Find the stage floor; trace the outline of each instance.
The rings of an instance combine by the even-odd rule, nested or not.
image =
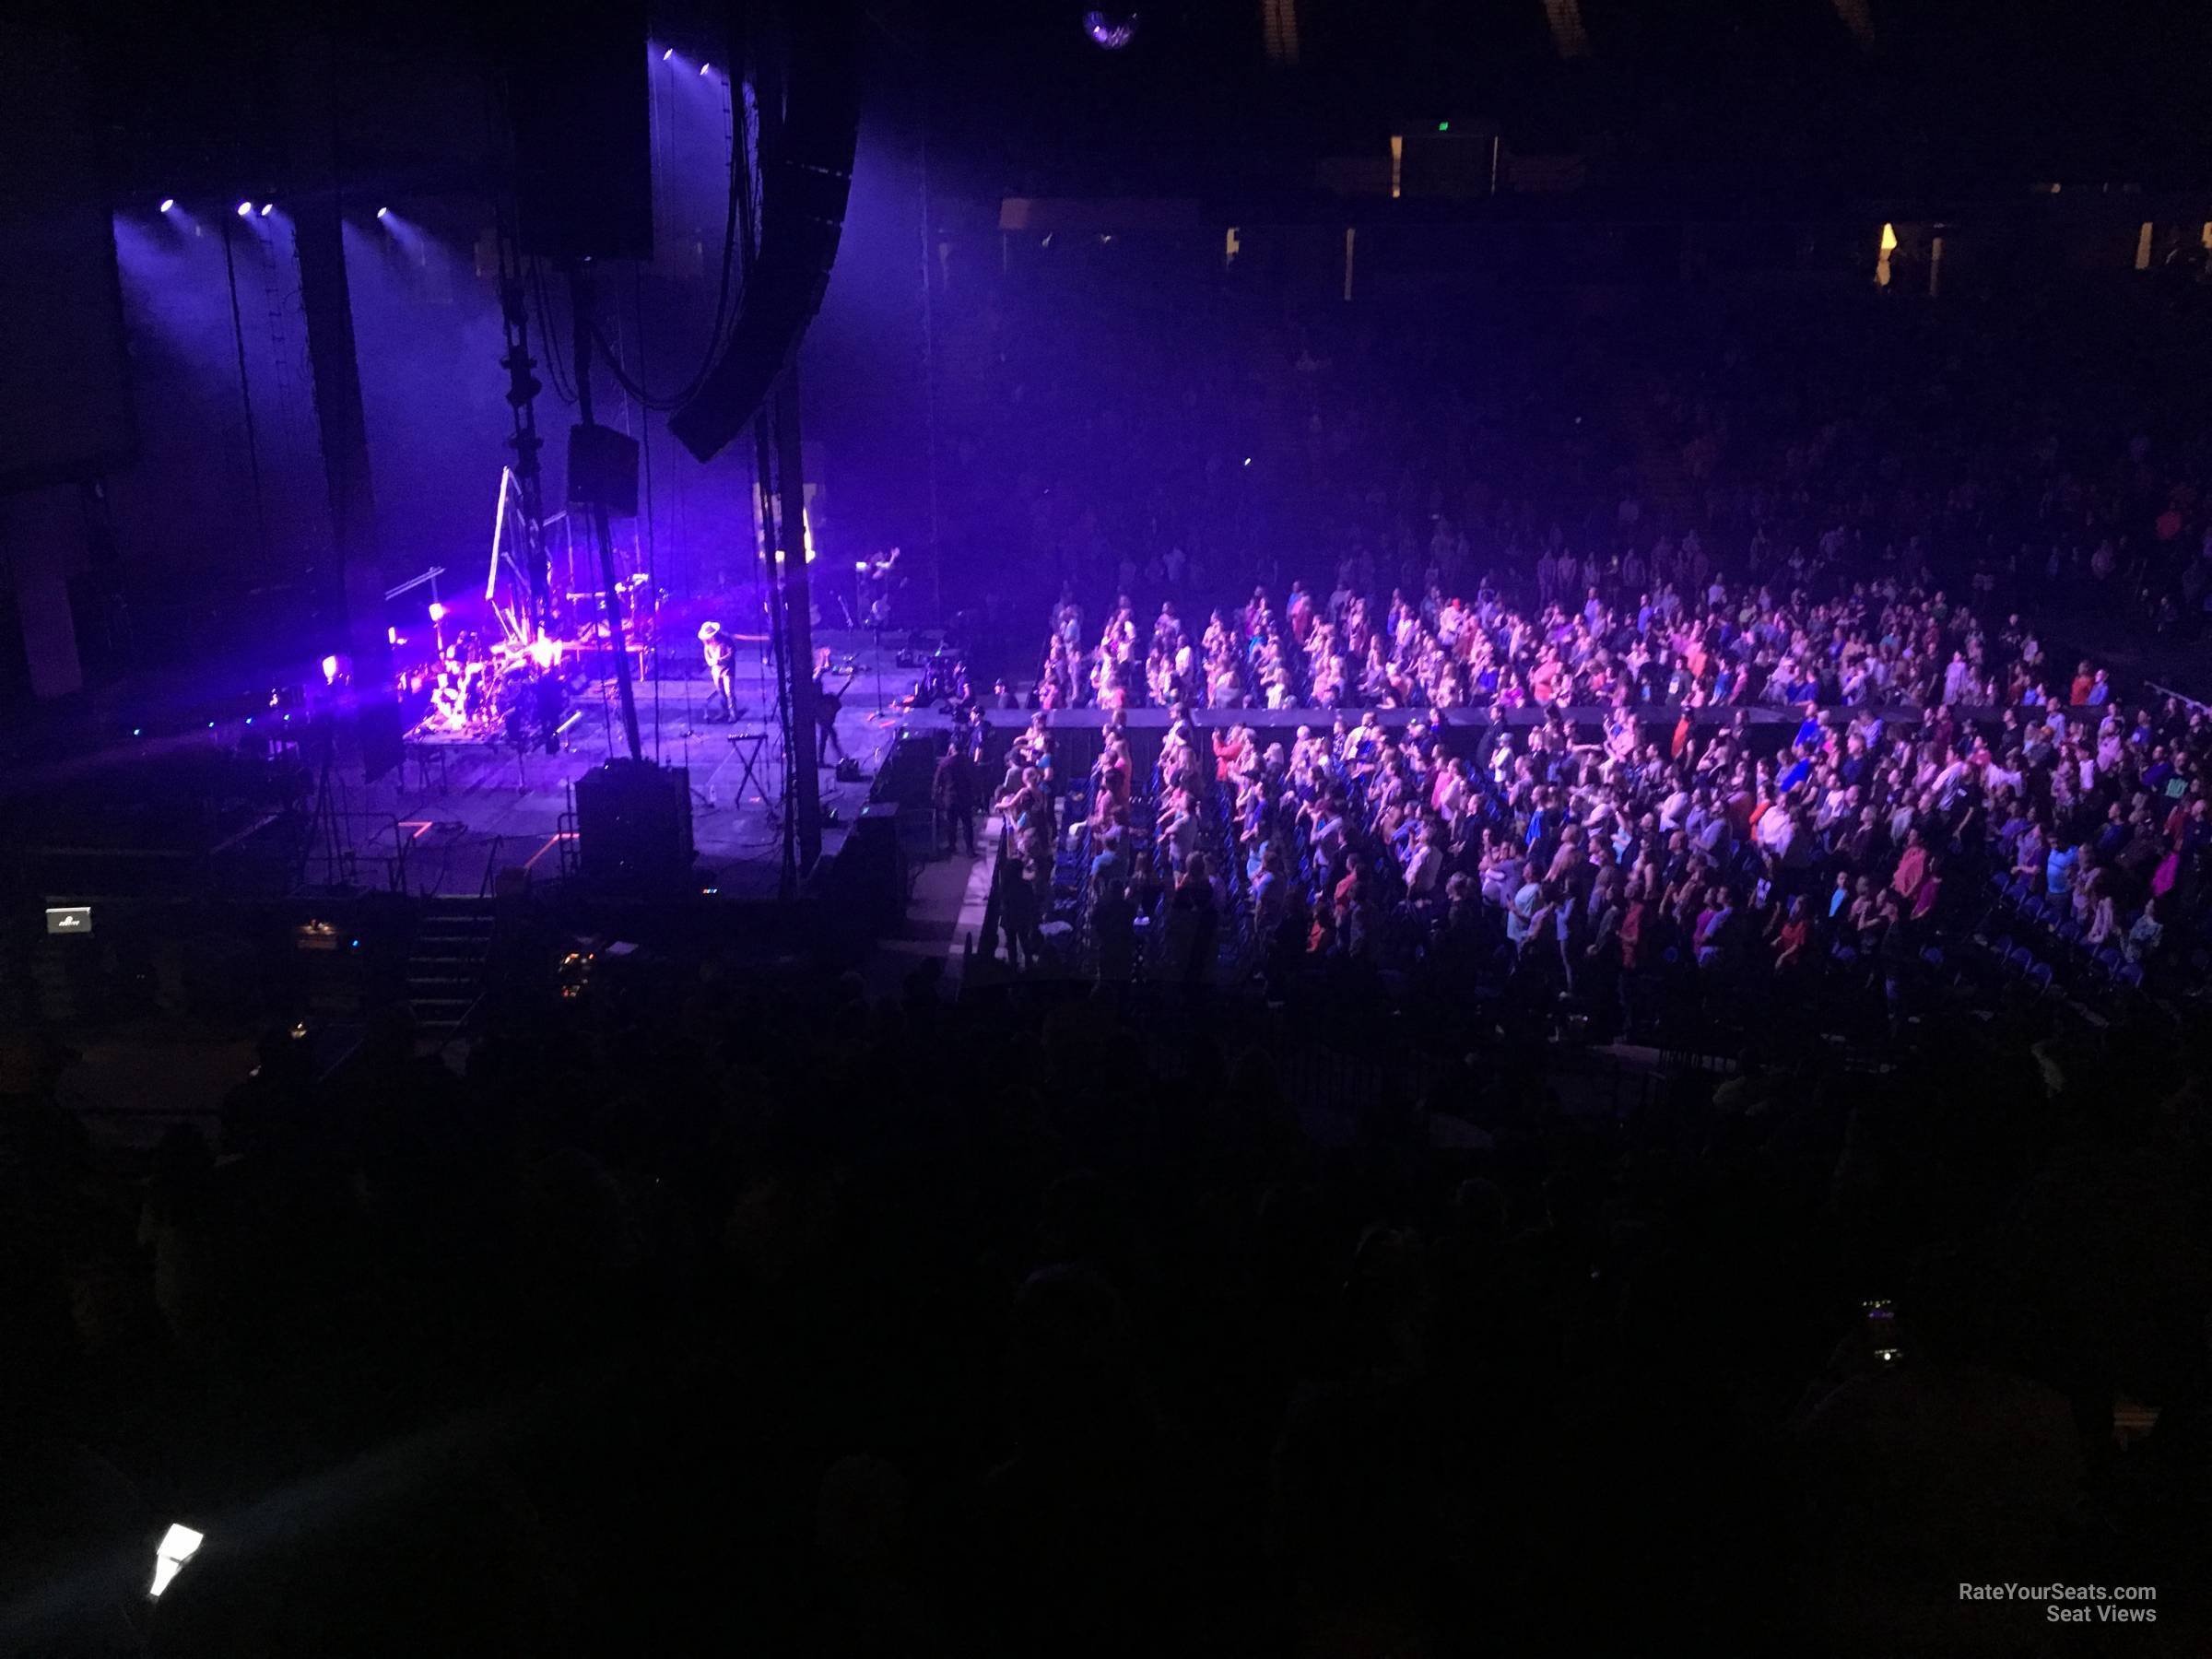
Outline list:
[[[577,702],[582,717],[566,732],[558,756],[478,742],[410,744],[403,775],[371,787],[346,813],[360,880],[372,882],[371,866],[400,866],[406,888],[417,894],[473,895],[490,890],[503,870],[521,869],[534,881],[554,879],[562,872],[561,822],[574,781],[623,748],[617,688],[608,681],[594,684]],[[773,673],[748,652],[735,665],[740,717],[735,724],[704,720],[710,688],[705,678],[646,681],[634,688],[643,750],[649,759],[689,769],[696,852],[707,886],[726,896],[754,900],[776,895],[782,870],[781,794],[783,785],[782,744],[774,724]],[[824,856],[834,855],[867,799],[870,784],[902,729],[942,730],[950,723],[934,711],[890,710],[888,703],[912,691],[918,671],[895,665],[893,648],[831,635],[837,663],[856,665],[834,728],[846,753],[860,761],[863,782],[839,784],[829,767],[818,771],[825,810],[834,809],[840,821],[824,829]]]

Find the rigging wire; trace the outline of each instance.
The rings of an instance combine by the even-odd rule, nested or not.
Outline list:
[[[662,671],[660,657],[662,632],[659,623],[661,594],[657,571],[657,537],[651,419],[641,419],[644,493],[644,537],[648,582],[653,609],[654,624],[651,647],[651,668],[653,683],[653,717],[655,760],[661,757]],[[643,301],[643,272],[633,268],[632,299],[636,333],[639,376],[641,382],[646,375],[646,335]]]
[[[658,394],[646,388],[642,372],[631,379],[594,319],[591,324],[594,340],[608,361],[611,374],[623,390],[647,409],[664,413],[674,411],[695,396],[720,360],[733,335],[744,285],[737,278],[737,252],[740,226],[747,221],[741,207],[748,170],[741,166],[735,116],[735,79],[724,87],[727,170],[725,224],[715,310],[700,365],[679,391]]]
[[[748,173],[738,135],[736,77],[722,84],[726,164],[725,220],[714,311],[698,365],[678,389],[657,394],[647,387],[641,371],[633,378],[594,317],[588,324],[592,338],[617,385],[647,411],[671,413],[696,395],[722,358],[735,332],[743,290],[738,255],[741,229],[750,221],[744,210]],[[526,256],[528,294],[545,346],[552,389],[564,404],[574,406],[580,394],[557,324],[558,309],[550,300],[544,260]]]
[[[271,552],[256,428],[248,370],[229,216],[222,216],[222,242],[238,367],[241,400],[249,462],[259,550],[265,567]]]

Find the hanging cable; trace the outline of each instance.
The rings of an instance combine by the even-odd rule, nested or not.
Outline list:
[[[652,451],[652,420],[641,419],[644,497],[644,537],[649,591],[652,596],[654,620],[650,649],[653,693],[654,747],[656,763],[660,758],[661,735],[661,670],[660,653],[662,632],[658,623],[661,594],[657,574],[657,536],[655,525],[654,481]],[[642,268],[633,268],[632,301],[636,329],[639,377],[641,382],[646,376],[646,339],[642,293]]]
[[[515,161],[512,149],[514,129],[509,103],[507,79],[502,76],[492,76],[486,82],[488,145],[502,159],[504,179],[498,188],[495,203],[496,233],[500,239],[501,278],[522,300],[525,308],[535,310],[551,388],[563,403],[574,406],[577,395],[555,324],[555,311],[547,295],[542,263],[524,252],[519,211],[512,199]],[[527,309],[522,314],[506,315],[509,333],[527,330]]]
[[[742,290],[737,256],[740,229],[750,219],[744,210],[747,169],[743,166],[735,117],[736,73],[724,89],[728,179],[724,229],[715,312],[709,329],[707,346],[699,366],[682,388],[667,394],[653,394],[644,385],[642,371],[634,381],[627,373],[595,321],[593,325],[595,341],[619,386],[647,409],[670,413],[695,396],[720,359],[735,329]]]
[[[545,358],[551,371],[553,388],[562,402],[573,406],[579,402],[579,393],[568,362],[571,348],[563,348],[556,321],[556,312],[547,292],[543,261],[525,254],[522,260],[527,276],[532,299],[537,312],[540,335],[546,345]]]
[[[699,364],[681,387],[666,394],[652,393],[643,383],[642,375],[632,378],[595,321],[589,324],[592,339],[616,383],[648,411],[672,412],[695,396],[721,359],[735,331],[742,291],[738,253],[741,229],[750,221],[746,211],[747,170],[744,165],[736,118],[736,75],[723,86],[726,165],[725,221],[715,307]],[[567,363],[569,351],[562,348],[558,308],[551,302],[542,261],[528,258],[528,287],[556,396],[573,406],[581,395]],[[512,132],[500,100],[499,112],[500,131]]]
[[[267,567],[271,553],[255,423],[248,371],[229,216],[222,217],[222,239],[229,300],[233,324],[241,405],[259,546],[264,567]]]

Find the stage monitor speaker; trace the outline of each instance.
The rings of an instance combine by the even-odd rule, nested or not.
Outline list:
[[[567,494],[570,504],[602,504],[613,517],[635,517],[638,512],[640,442],[621,431],[607,427],[577,425],[571,428],[568,458]]]
[[[648,762],[616,758],[585,773],[575,785],[579,864],[586,884],[603,892],[629,896],[674,895],[688,888],[694,854],[691,803],[688,768],[662,768]]]
[[[761,245],[747,281],[740,316],[728,345],[696,394],[670,418],[670,430],[699,460],[709,460],[744,429],[794,353],[825,295],[847,210],[857,141],[858,93],[853,46],[861,30],[846,0],[822,0],[796,8],[790,19],[783,124],[761,132]]]
[[[863,809],[836,861],[839,884],[872,931],[882,934],[897,926],[904,915],[906,890],[906,857],[899,837],[899,807],[891,803],[873,803]]]
[[[634,0],[550,0],[535,7],[511,35],[506,90],[514,142],[514,172],[520,238],[524,253],[556,260],[596,258],[650,259],[653,251],[649,73],[645,9]]]

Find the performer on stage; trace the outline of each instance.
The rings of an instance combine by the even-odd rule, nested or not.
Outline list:
[[[465,729],[467,723],[466,700],[460,676],[450,672],[438,674],[436,686],[431,694],[432,718],[441,732],[459,733]]]
[[[865,601],[863,626],[880,630],[889,626],[892,591],[895,583],[904,582],[898,571],[901,549],[894,546],[883,559],[873,561],[868,565],[863,585]]]
[[[829,749],[835,746],[841,761],[848,757],[836,730],[836,719],[841,705],[841,697],[858,673],[849,674],[844,684],[832,692],[827,685],[831,653],[826,646],[816,649],[813,682],[815,696],[815,715],[818,735],[818,765],[830,765]]]
[[[704,719],[712,721],[734,721],[738,717],[734,690],[734,663],[736,653],[734,645],[720,638],[721,629],[719,622],[709,620],[701,625],[698,636],[702,643],[707,671],[713,687]],[[712,712],[717,699],[723,711],[718,714]]]

